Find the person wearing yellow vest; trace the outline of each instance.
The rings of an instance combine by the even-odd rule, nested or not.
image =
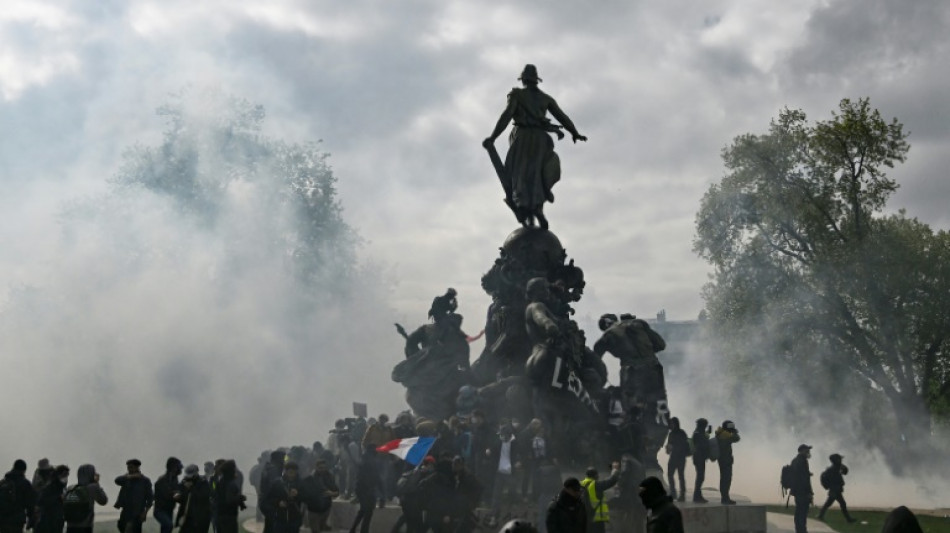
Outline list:
[[[580,483],[582,488],[582,497],[587,503],[587,509],[588,533],[605,533],[606,525],[609,521],[609,509],[604,495],[605,491],[616,485],[619,479],[620,463],[615,461],[611,466],[611,477],[605,480],[599,480],[597,468],[589,467],[586,472],[586,478]]]

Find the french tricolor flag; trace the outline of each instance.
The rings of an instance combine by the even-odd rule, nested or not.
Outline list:
[[[387,453],[397,456],[416,467],[426,456],[436,440],[436,437],[412,437],[410,438],[396,439],[388,442],[376,448],[376,452]]]

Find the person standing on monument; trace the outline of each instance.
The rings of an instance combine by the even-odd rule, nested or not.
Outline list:
[[[709,503],[702,495],[702,486],[705,480],[706,463],[709,459],[710,453],[709,438],[712,432],[712,428],[708,424],[708,420],[704,418],[700,418],[696,420],[696,426],[692,436],[693,444],[694,449],[692,459],[696,473],[696,477],[693,496],[693,503]]]
[[[560,108],[554,98],[539,89],[538,84],[542,81],[534,64],[527,64],[518,80],[522,82],[523,88],[513,88],[508,95],[507,104],[490,136],[482,142],[492,157],[506,194],[506,203],[514,212],[519,222],[526,226],[533,225],[535,218],[542,229],[547,229],[548,223],[543,214],[544,201],[554,202],[552,187],[560,178],[560,165],[550,133],[556,133],[559,139],[563,138],[562,127],[571,133],[573,142],[586,141],[587,137],[580,134],[570,119]],[[509,138],[509,149],[502,169],[493,142],[501,135],[511,122],[515,123]],[[546,115],[549,111],[561,126],[553,125]]]
[[[733,452],[733,444],[739,442],[740,438],[739,433],[734,423],[727,419],[715,433],[716,443],[718,450],[718,460],[720,475],[720,487],[721,503],[725,505],[736,505],[735,501],[731,499],[729,494],[731,487],[733,472],[734,457]]]

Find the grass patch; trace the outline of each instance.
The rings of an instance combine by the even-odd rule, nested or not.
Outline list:
[[[858,521],[854,523],[847,523],[839,508],[835,505],[825,515],[827,525],[839,533],[876,533],[882,530],[886,518],[889,513],[884,511],[849,510],[852,517]],[[950,533],[950,518],[923,514],[915,514],[924,533]],[[794,515],[794,506],[785,507],[784,505],[767,505],[767,511],[789,515]],[[809,513],[809,519],[816,519],[819,509],[813,507]]]

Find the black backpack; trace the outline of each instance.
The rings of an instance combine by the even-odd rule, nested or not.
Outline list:
[[[16,483],[5,478],[0,481],[0,517],[6,518],[16,516],[18,511],[21,516],[25,516],[22,506],[17,505]]]
[[[793,472],[791,464],[788,464],[783,466],[781,470],[780,483],[782,492],[780,493],[784,496],[789,493],[792,488],[793,478]]]
[[[66,491],[63,497],[63,512],[66,522],[71,524],[84,522],[92,513],[93,503],[90,497],[88,487],[84,485],[75,485]]]
[[[824,470],[820,476],[820,483],[822,487],[826,490],[830,489],[831,468],[827,468],[829,469]]]

